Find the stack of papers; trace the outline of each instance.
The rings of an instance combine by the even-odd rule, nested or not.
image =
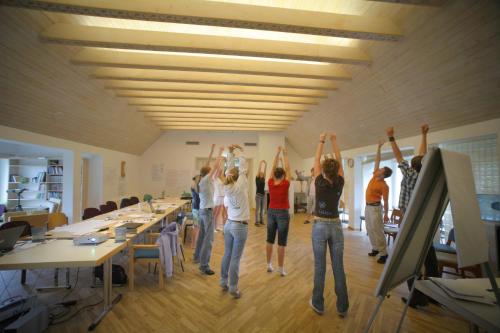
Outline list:
[[[458,299],[490,305],[495,305],[496,300],[494,294],[491,290],[491,285],[489,279],[456,279],[430,278],[430,280],[443,290],[448,296]],[[497,284],[500,284],[500,279],[497,279]]]

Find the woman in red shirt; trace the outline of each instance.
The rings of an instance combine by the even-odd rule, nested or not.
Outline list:
[[[289,161],[286,149],[280,146],[277,151],[276,155],[273,162],[272,171],[272,177],[268,180],[268,184],[270,197],[270,202],[268,211],[267,232],[267,242],[266,253],[268,266],[267,271],[272,273],[273,269],[271,261],[272,259],[273,246],[277,232],[278,236],[278,261],[279,271],[282,277],[286,275],[284,268],[285,246],[286,248],[290,217],[289,212],[289,204],[288,193],[290,185],[290,168]],[[285,169],[277,166],[279,158],[281,152],[283,152],[284,162]]]

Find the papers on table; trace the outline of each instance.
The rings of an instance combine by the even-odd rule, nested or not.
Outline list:
[[[83,235],[91,232],[95,232],[108,227],[118,222],[115,220],[93,220],[92,219],[81,222],[67,225],[55,228],[50,233],[67,233],[72,235],[77,236]]]
[[[489,279],[456,279],[430,278],[430,280],[443,290],[448,296],[458,299],[490,305],[495,305],[496,300],[494,294],[491,290],[491,285]],[[497,279],[497,284],[500,284],[500,279]]]

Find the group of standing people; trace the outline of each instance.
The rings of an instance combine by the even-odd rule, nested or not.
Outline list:
[[[193,194],[193,218],[199,222],[199,231],[193,261],[199,263],[200,272],[209,276],[215,273],[209,266],[215,230],[214,221],[220,213],[224,227],[224,254],[221,266],[220,285],[223,291],[227,291],[236,298],[241,298],[241,293],[238,287],[240,261],[248,234],[248,224],[250,220],[250,206],[248,194],[249,185],[247,177],[248,169],[242,147],[233,143],[229,148],[227,166],[224,171],[222,154],[225,148],[221,147],[214,163],[210,165],[211,158],[215,145],[213,145],[208,162],[200,169],[200,174],[194,177],[191,190]],[[340,151],[335,133],[330,135],[333,157],[327,155],[321,160],[327,136],[322,132],[317,145],[309,190],[309,207],[308,212],[312,217],[313,223],[311,240],[314,258],[314,279],[310,305],[317,314],[324,314],[324,291],[326,267],[326,254],[328,249],[334,274],[337,313],[343,318],[347,313],[349,306],[346,278],[343,261],[344,242],[342,226],[339,217],[339,204],[344,185],[344,173]],[[267,229],[266,248],[267,272],[273,272],[272,259],[274,245],[277,235],[278,241],[278,268],[281,276],[286,276],[284,261],[290,222],[289,207],[289,191],[291,176],[289,161],[286,149],[278,147],[267,184],[270,198],[267,213]],[[384,141],[380,141],[377,147],[373,176],[366,190],[366,203],[365,214],[366,226],[372,248],[368,255],[373,257],[378,256],[377,262],[385,263],[388,257],[383,228],[383,224],[389,220],[389,188],[384,179],[392,176],[392,170],[387,167],[380,167],[381,151]],[[408,205],[420,171],[427,144],[426,137],[429,127],[422,125],[422,142],[419,153],[411,161],[411,165],[404,159],[394,137],[394,130],[391,126],[386,132],[399,167],[403,175],[399,205],[403,213]],[[255,222],[256,226],[264,225],[264,214],[266,206],[266,175],[267,163],[261,160],[256,178],[256,200]],[[429,276],[435,275],[435,253],[431,247],[426,263],[426,269]],[[409,305],[427,305],[426,297],[415,292]],[[222,188],[216,189],[214,183],[220,184]],[[282,154],[284,163],[279,166]],[[409,281],[410,288],[413,281]]]

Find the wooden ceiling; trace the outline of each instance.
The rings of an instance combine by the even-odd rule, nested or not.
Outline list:
[[[327,96],[328,92],[336,90],[352,77],[346,66],[369,66],[374,62],[368,49],[361,46],[360,41],[396,44],[403,38],[403,31],[393,17],[403,18],[409,11],[408,7],[400,4],[388,4],[383,1],[352,1],[330,0],[289,2],[275,1],[238,1],[162,0],[137,1],[61,0],[38,1],[0,0],[0,4],[43,11],[53,23],[37,31],[39,40],[45,44],[65,45],[77,51],[69,59],[74,66],[90,67],[89,80],[102,82],[104,88],[113,91],[117,97],[154,122],[160,129],[241,130],[283,131]],[[439,1],[423,0],[409,0],[404,2],[435,5]]]

